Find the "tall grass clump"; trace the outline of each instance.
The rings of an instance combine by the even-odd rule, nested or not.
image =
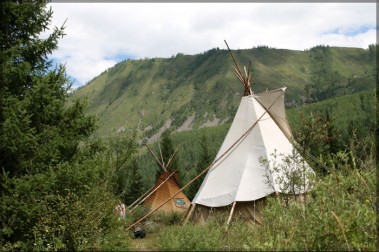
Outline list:
[[[171,226],[165,226],[161,231],[158,236],[157,241],[157,245],[158,249],[162,250],[185,251],[191,250],[194,251],[202,251],[206,250],[210,251],[215,250],[220,250],[220,240],[223,234],[223,230],[219,222],[215,221],[212,221],[204,225],[197,225],[190,223],[186,225],[182,226],[177,225]]]
[[[270,197],[268,200],[268,206],[264,211],[265,222],[262,226],[262,231],[258,243],[260,248],[264,249],[287,250],[307,250],[370,251],[375,250],[377,236],[376,221],[377,210],[375,204],[376,200],[375,175],[375,170],[373,167],[367,170],[337,170],[331,171],[329,175],[315,182],[315,186],[312,190],[305,198],[303,202],[292,200],[288,205],[288,198],[280,197]],[[265,237],[269,238],[270,244],[264,244]]]
[[[282,194],[276,196],[272,195],[267,198],[267,205],[263,211],[264,220],[262,225],[249,225],[235,214],[234,219],[225,232],[225,225],[228,213],[224,216],[212,220],[202,225],[188,223],[184,226],[170,226],[163,228],[159,235],[157,243],[158,248],[162,250],[227,250],[250,251],[284,250],[307,251],[311,250],[326,251],[376,251],[378,230],[377,232],[376,217],[378,208],[376,204],[377,197],[376,192],[376,164],[370,161],[363,165],[355,164],[355,169],[349,164],[340,162],[337,169],[331,168],[326,176],[313,178],[312,189],[300,199]],[[339,158],[335,158],[332,162],[338,162]],[[339,156],[344,154],[339,152]]]

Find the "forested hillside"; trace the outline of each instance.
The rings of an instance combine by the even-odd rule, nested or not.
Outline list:
[[[287,110],[287,115],[295,140],[299,142],[311,152],[316,157],[324,156],[325,158],[329,155],[335,154],[339,151],[349,151],[353,145],[360,159],[364,160],[370,151],[375,145],[375,141],[374,133],[376,125],[376,100],[375,89],[371,89],[353,94],[325,100],[320,102],[305,105]],[[177,157],[183,185],[207,166],[202,163],[202,156],[205,151],[204,146],[213,160],[231,124],[229,123],[223,125],[199,129],[186,132],[174,132],[171,134],[172,140],[174,146],[180,146]],[[143,175],[144,183],[150,186],[155,182],[155,173],[158,168],[152,156],[147,151],[146,147],[141,149],[141,156],[138,158],[141,175]],[[152,147],[157,149],[157,142]]]
[[[216,48],[197,55],[184,55],[179,53],[171,58],[159,58],[135,60],[126,60],[105,71],[86,85],[73,93],[72,99],[87,97],[88,104],[88,114],[98,116],[99,120],[96,135],[101,136],[108,135],[113,131],[129,129],[138,131],[138,139],[157,140],[166,127],[178,131],[183,131],[228,123],[233,116],[242,95],[243,89],[242,85],[234,75],[234,67],[233,62],[228,51]],[[251,60],[253,77],[253,91],[258,92],[287,86],[286,103],[288,107],[299,106],[305,103],[353,93],[359,91],[373,88],[375,84],[374,79],[374,67],[376,46],[372,45],[368,49],[352,48],[341,48],[325,46],[317,46],[305,51],[300,51],[269,48],[265,46],[250,49],[238,50],[233,50],[233,54],[240,66],[248,66]]]

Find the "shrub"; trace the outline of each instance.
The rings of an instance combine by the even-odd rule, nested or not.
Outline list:
[[[269,249],[310,250],[375,250],[376,237],[377,233],[375,226],[376,212],[374,204],[376,200],[374,170],[359,171],[357,170],[349,170],[345,172],[334,171],[328,176],[317,182],[315,187],[307,197],[304,203],[296,202],[286,205],[282,197],[270,198],[268,206],[264,211],[265,221],[263,226],[267,235],[269,234],[272,241],[271,247],[263,247]]]

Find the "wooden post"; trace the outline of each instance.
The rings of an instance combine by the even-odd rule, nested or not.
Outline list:
[[[225,238],[228,233],[228,227],[230,222],[232,218],[236,203],[236,201],[234,201],[232,205],[231,211],[226,224],[224,234],[222,238],[222,240]]]
[[[230,214],[226,224],[226,228],[227,228],[232,218],[234,210],[236,205],[236,201],[234,201],[232,206]]]
[[[196,204],[194,203],[192,203],[189,209],[184,217],[184,221],[180,221],[182,222],[179,224],[185,225],[191,217],[196,207]]]

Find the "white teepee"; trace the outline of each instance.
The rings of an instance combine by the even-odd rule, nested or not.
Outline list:
[[[191,203],[202,209],[197,212],[199,222],[206,220],[205,208],[218,208],[237,203],[237,209],[246,208],[242,211],[249,213],[252,221],[261,222],[261,217],[257,205],[260,200],[273,193],[290,193],[301,194],[308,190],[308,184],[297,185],[293,192],[284,191],[283,184],[285,180],[283,172],[276,167],[285,167],[283,156],[292,156],[298,153],[291,143],[292,135],[285,116],[284,97],[285,88],[275,90],[243,97],[231,126],[216,157],[217,162],[210,168],[199,190]],[[303,161],[290,169],[305,175],[313,171],[306,162]],[[261,160],[271,161],[265,163]]]
[[[187,214],[186,221],[190,218],[196,222],[205,222],[211,212],[224,211],[231,207],[228,224],[234,211],[238,211],[249,218],[251,222],[262,223],[261,209],[265,204],[265,197],[274,193],[282,193],[300,195],[309,190],[308,175],[314,171],[301,157],[293,145],[292,133],[286,118],[284,100],[285,88],[254,94],[251,89],[250,79],[251,81],[250,71],[245,70],[245,77],[241,72],[232,54],[233,61],[236,65],[235,74],[244,86],[244,96],[241,101],[231,126],[217,155],[192,202],[191,207]],[[289,174],[295,174],[300,177],[302,182],[288,186],[292,180]],[[288,158],[293,158],[297,157],[296,162],[289,163]]]

